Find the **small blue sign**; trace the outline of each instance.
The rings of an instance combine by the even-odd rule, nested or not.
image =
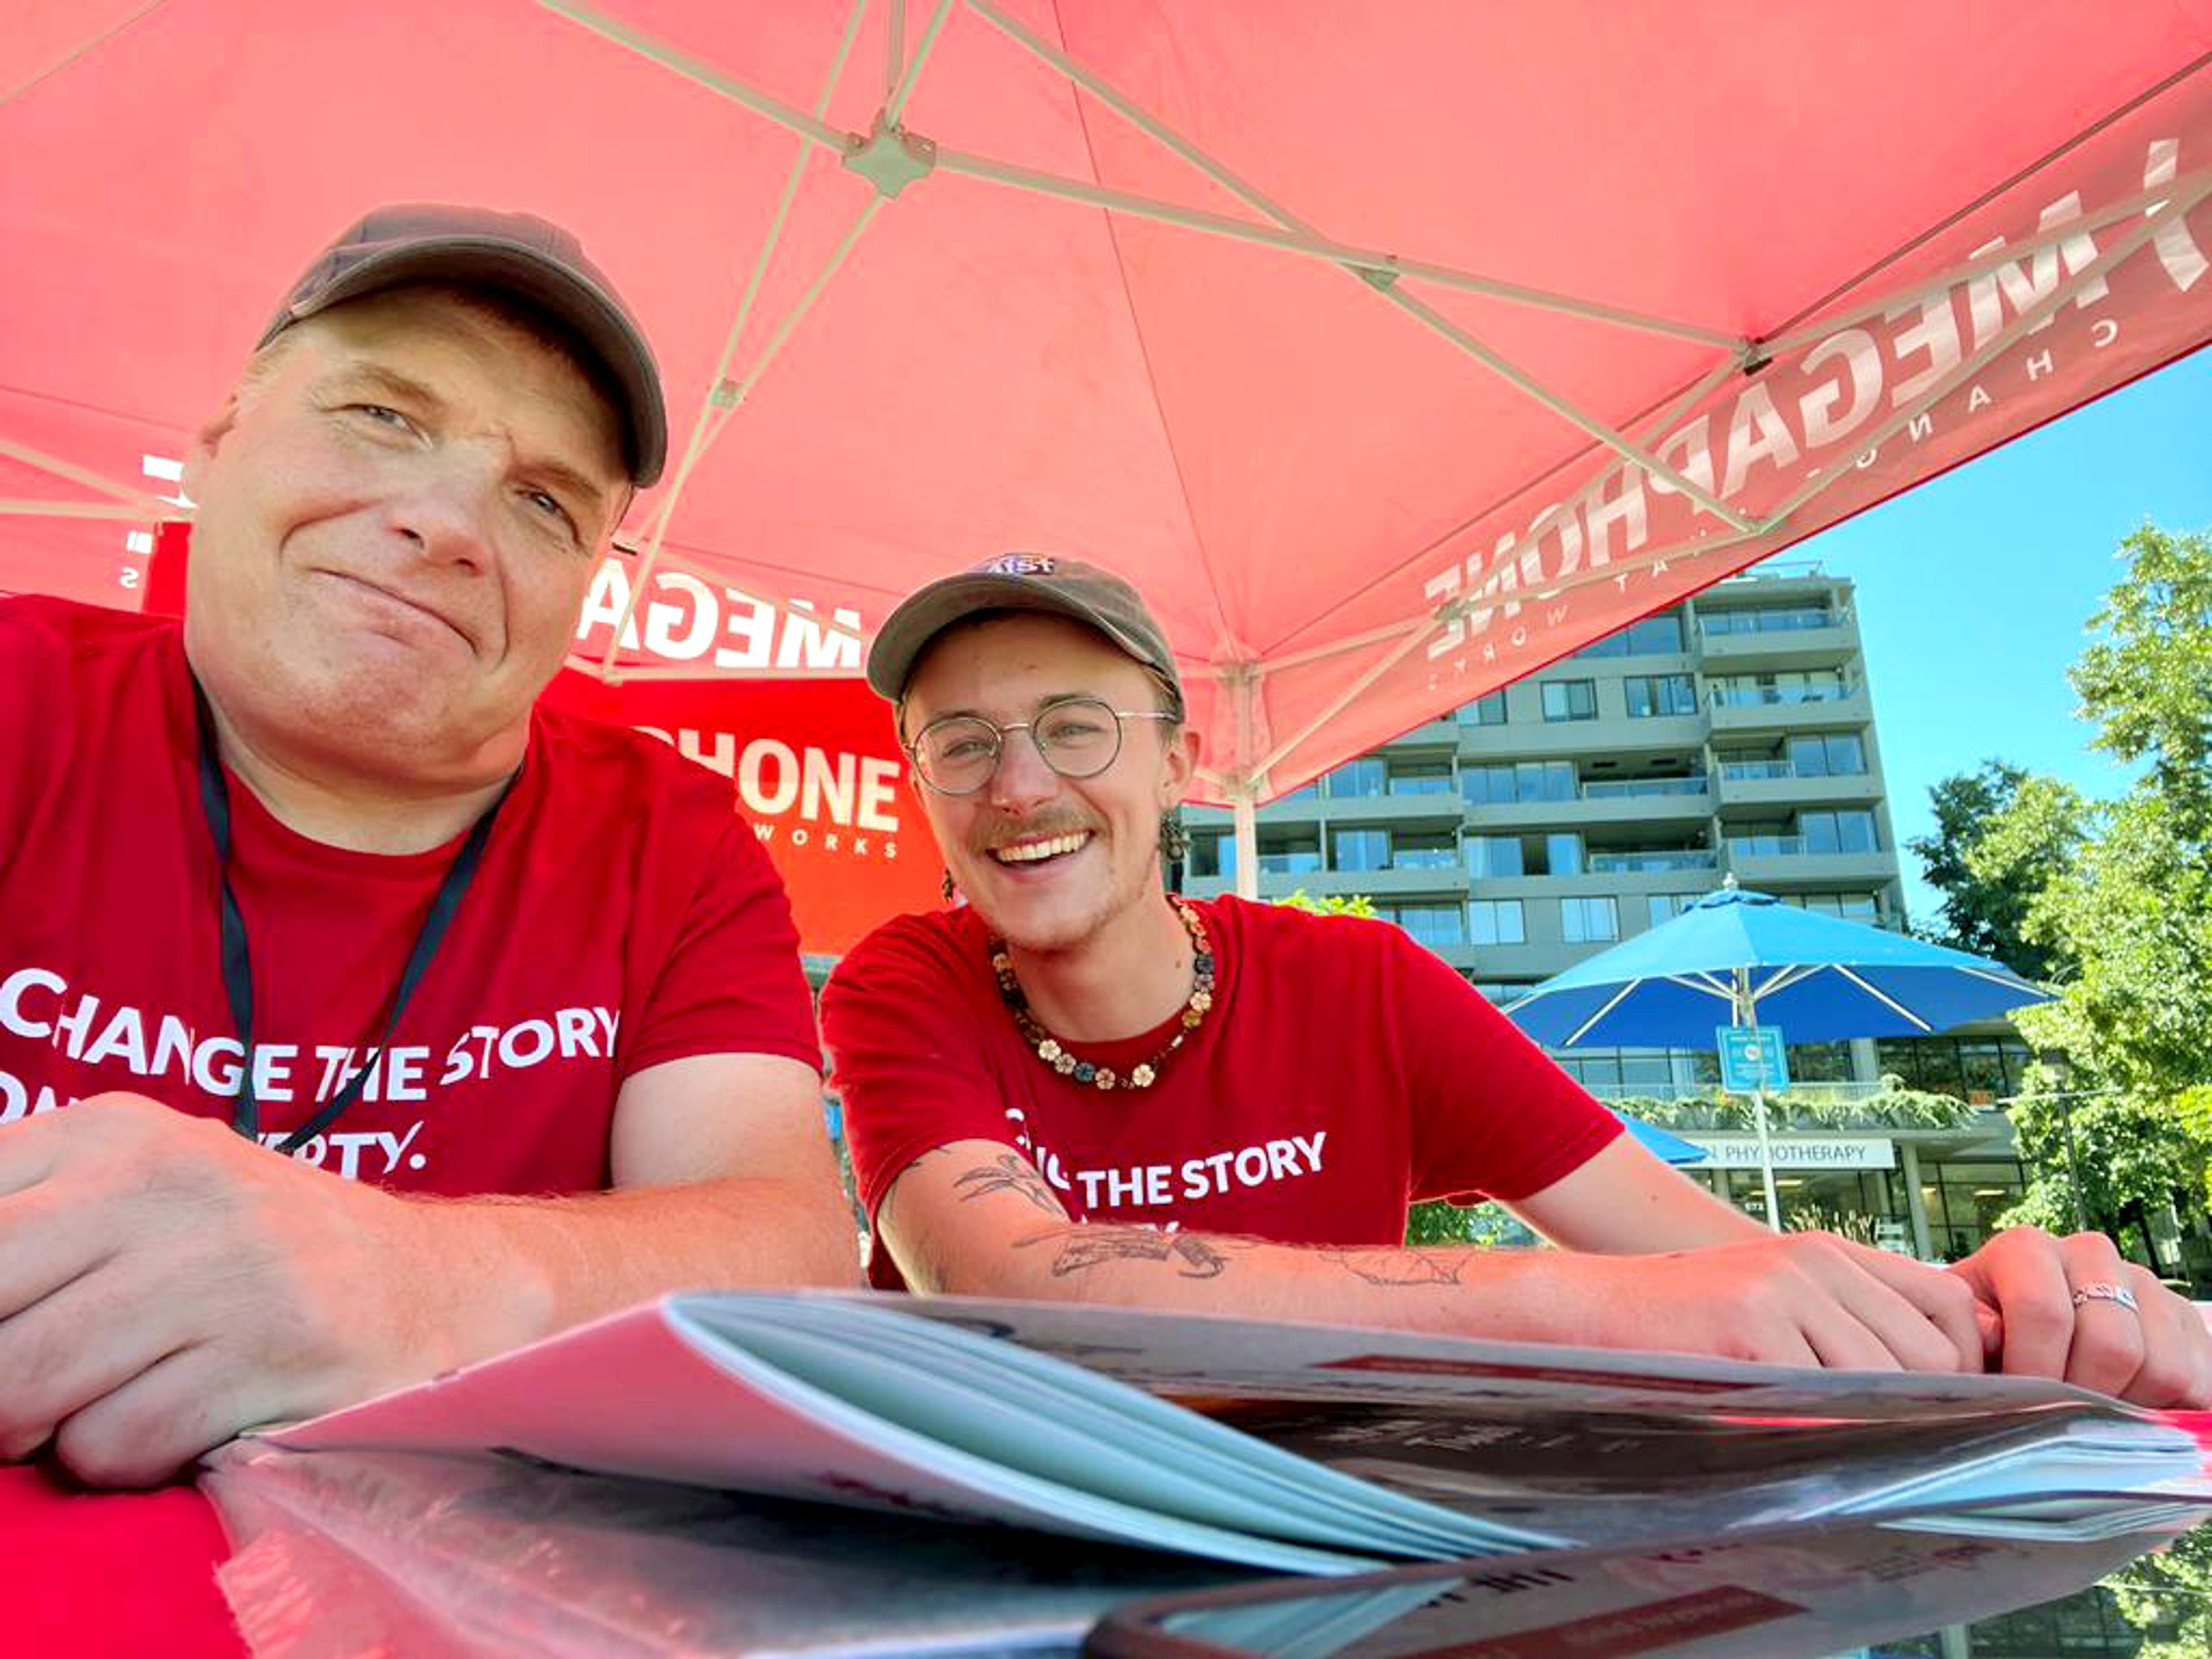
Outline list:
[[[1716,1029],[1723,1087],[1733,1091],[1778,1093],[1786,1090],[1789,1083],[1784,1041],[1779,1027],[1743,1028],[1732,1026]]]

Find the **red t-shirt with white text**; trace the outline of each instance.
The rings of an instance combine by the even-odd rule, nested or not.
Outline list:
[[[1573,1171],[1623,1127],[1441,960],[1391,924],[1222,899],[1198,904],[1218,963],[1215,1005],[1191,1038],[1164,1063],[1152,1088],[1100,1091],[1054,1073],[1022,1038],[1004,1006],[988,960],[986,927],[971,909],[899,918],[876,931],[842,962],[823,996],[823,1022],[862,1198],[872,1218],[896,1177],[931,1149],[963,1139],[1000,1142],[1025,1154],[1076,1218],[1244,1234],[1297,1244],[1400,1244],[1410,1202],[1440,1196],[1526,1197]],[[1172,1036],[1172,1024],[1121,1042],[1067,1046],[1081,1058],[1126,1073]],[[877,1283],[900,1283],[887,1251],[874,1252]]]
[[[819,1063],[795,933],[780,883],[721,781],[649,737],[539,710],[520,776],[500,811],[476,877],[380,1060],[371,1063],[402,969],[459,842],[417,855],[382,855],[331,848],[289,830],[232,776],[233,883],[250,939],[261,1131],[272,1142],[307,1120],[362,1066],[372,1073],[362,1096],[298,1157],[335,1172],[406,1190],[441,1194],[579,1192],[608,1185],[611,1107],[624,1079],[666,1060],[714,1053],[764,1053]],[[217,863],[198,794],[197,723],[178,624],[40,598],[0,605],[0,1124],[107,1091],[133,1091],[196,1115],[230,1118],[240,1053],[221,971]]]

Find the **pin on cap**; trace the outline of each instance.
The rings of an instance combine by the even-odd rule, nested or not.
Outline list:
[[[343,232],[303,274],[258,343],[264,346],[292,325],[337,305],[408,283],[443,283],[494,289],[514,295],[566,325],[593,357],[620,398],[625,463],[632,481],[641,489],[655,483],[664,468],[667,446],[666,416],[657,366],[645,337],[605,274],[589,260],[574,235],[538,216],[439,204],[401,204],[378,208]]]
[[[869,653],[866,674],[872,688],[890,701],[901,699],[918,660],[939,633],[965,618],[983,611],[1008,611],[1062,616],[1093,629],[1164,682],[1174,695],[1178,713],[1184,703],[1180,677],[1166,637],[1133,586],[1121,577],[1086,562],[1018,551],[999,556],[969,569],[929,583],[903,599],[879,629]]]

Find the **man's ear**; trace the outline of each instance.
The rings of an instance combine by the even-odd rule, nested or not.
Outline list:
[[[1203,744],[1201,737],[1195,726],[1186,724],[1175,727],[1167,744],[1163,775],[1161,805],[1164,811],[1181,805],[1194,780],[1200,763]]]
[[[233,389],[214,416],[196,432],[184,460],[180,487],[185,496],[196,502],[202,498],[200,483],[222,442],[236,425],[240,410],[239,391]]]

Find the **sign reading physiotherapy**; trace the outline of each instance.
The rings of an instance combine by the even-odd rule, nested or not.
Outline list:
[[[1718,1028],[1716,1034],[1723,1087],[1742,1094],[1760,1091],[1771,1094],[1782,1092],[1789,1085],[1784,1041],[1779,1027],[1751,1028],[1729,1026]]]
[[[1778,1170],[1885,1170],[1895,1167],[1894,1143],[1882,1137],[1781,1136],[1771,1139],[1771,1166]],[[1759,1141],[1755,1135],[1698,1133],[1683,1137],[1708,1153],[1710,1168],[1753,1170],[1759,1167]]]

